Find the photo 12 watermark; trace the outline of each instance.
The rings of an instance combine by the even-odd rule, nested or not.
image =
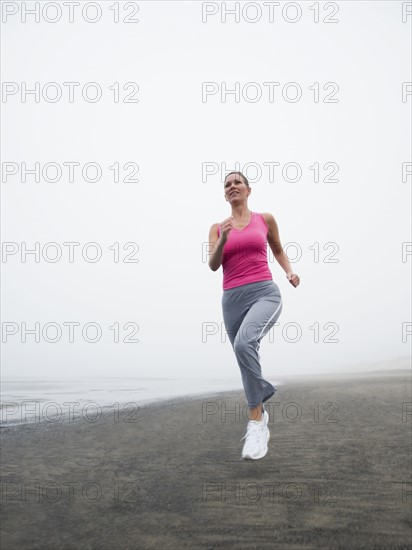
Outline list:
[[[93,103],[98,103],[99,101],[106,100],[116,103],[138,103],[139,84],[135,82],[131,81],[123,83],[115,82],[110,85],[97,82],[88,82],[82,83],[77,81],[65,82],[25,82],[3,81],[1,88],[1,99],[2,103],[10,103],[14,102],[27,103],[50,103],[54,104],[59,102],[70,103],[80,102]]]
[[[201,488],[202,501],[229,504],[236,504],[273,503],[281,501],[292,502],[311,499],[313,503],[324,504],[337,503],[342,495],[342,489],[341,485],[333,481],[318,482],[312,481],[285,481],[277,482],[235,481],[229,480],[227,481],[211,481],[202,483]]]
[[[285,2],[271,1],[255,2],[251,1],[219,2],[209,2],[201,2],[201,9],[202,23],[218,22],[223,24],[244,23],[256,24],[263,23],[270,23],[274,24],[282,22],[290,24],[295,24],[302,21],[310,21],[314,23],[336,24],[339,23],[339,13],[341,4],[333,1],[327,2]]]
[[[402,343],[409,343],[409,338],[412,337],[412,322],[402,322],[401,328],[402,334]]]
[[[325,402],[315,402],[312,404],[302,404],[294,401],[285,403],[274,401],[269,401],[265,403],[265,409],[269,416],[269,423],[277,424],[284,422],[295,424],[303,421],[317,424],[328,423],[339,423],[339,405],[335,402],[331,401]],[[246,403],[234,402],[233,401],[227,402],[223,400],[215,401],[208,400],[202,403],[201,415],[203,424],[209,421],[225,423],[243,423],[250,420],[248,413],[250,409]]]
[[[111,261],[114,263],[139,263],[139,259],[137,255],[139,251],[139,244],[135,242],[130,242],[122,243],[116,242],[108,244],[99,243],[94,241],[83,243],[76,241],[69,241],[59,243],[55,241],[46,242],[42,243],[38,241],[29,243],[23,242],[2,241],[1,258],[2,263],[7,263],[11,264],[20,263],[25,264],[56,263],[60,262],[65,263],[97,263],[103,260]]]
[[[232,171],[239,171],[243,173],[251,185],[258,182],[281,183],[294,183],[301,182],[306,184],[311,183],[339,183],[339,178],[337,176],[340,170],[339,164],[334,161],[321,162],[315,160],[310,164],[305,165],[301,162],[293,161],[283,162],[272,160],[270,161],[241,163],[237,160],[229,166],[226,162],[220,162],[213,161],[203,162],[201,168],[202,182],[207,183],[208,179],[218,175],[223,186],[226,174]]]
[[[338,254],[340,250],[339,244],[333,241],[323,242],[315,242],[304,245],[297,242],[291,242],[285,243],[282,247],[284,253],[291,264],[298,263],[302,258],[306,260],[310,258],[314,263],[333,264],[339,263],[339,258]],[[242,240],[240,244],[232,241],[232,249],[229,255],[230,259],[238,262],[247,259],[247,262],[252,262],[263,256],[260,247],[254,242],[247,243]],[[202,242],[202,263],[207,263],[214,249],[214,245],[212,245],[208,242]],[[275,263],[277,260],[268,241],[266,243],[266,256],[268,264]]]
[[[402,162],[401,167],[402,179],[402,183],[407,183],[410,177],[412,180],[412,162]]]
[[[139,487],[138,483],[128,482],[124,483],[114,482],[111,484],[103,484],[95,481],[85,480],[75,480],[71,479],[60,483],[53,481],[41,481],[37,480],[16,483],[12,482],[4,482],[0,483],[1,496],[1,502],[5,505],[20,502],[18,503],[34,504],[45,503],[49,505],[64,502],[72,503],[79,502],[83,502],[89,504],[94,504],[103,501],[110,501],[118,503],[130,503],[139,501]]]
[[[290,321],[282,324],[278,321],[267,331],[267,342],[272,343],[281,340],[289,344],[295,344],[303,340],[309,341],[315,344],[338,344],[340,341],[337,336],[340,330],[339,324],[333,321],[323,322],[315,321],[311,326],[306,326],[294,321]],[[226,329],[224,322],[209,321],[201,323],[201,335],[202,343],[215,342],[226,343],[230,334]],[[249,341],[257,338],[261,330],[261,326],[254,322],[244,323],[234,336],[234,345],[241,341]]]
[[[202,87],[201,91],[202,103],[256,103],[260,102],[271,103],[282,101],[289,103],[296,103],[302,100],[317,103],[321,102],[326,103],[339,103],[339,99],[337,95],[340,89],[338,83],[334,82],[325,82],[327,83],[314,82],[310,84],[305,84],[293,81],[284,83],[274,81],[258,82],[218,82],[210,81],[208,82],[202,82]]]
[[[111,324],[105,324],[92,321],[88,322],[70,321],[64,321],[60,322],[52,321],[48,322],[32,321],[4,321],[1,323],[2,339],[2,344],[13,343],[31,344],[46,343],[51,344],[80,342],[90,344],[96,344],[99,342],[106,342],[130,344],[136,344],[140,342],[136,335],[140,329],[139,324],[133,321],[122,323],[116,321]]]
[[[116,161],[104,164],[93,161],[80,162],[76,161],[72,161],[54,162],[56,161],[42,162],[36,161],[31,163],[23,161],[19,163],[15,162],[5,161],[1,163],[1,180],[3,184],[30,183],[58,183],[62,182],[75,183],[95,183],[99,182],[104,183],[108,182],[119,183],[139,183],[137,175],[139,171],[139,165],[135,162],[131,162],[120,163]]]
[[[412,242],[402,242],[402,263],[407,263],[412,255]]]
[[[39,23],[59,24],[57,23],[74,23],[83,22],[87,24],[95,24],[101,22],[107,22],[133,24],[139,23],[139,13],[140,7],[138,2],[125,0],[120,2],[103,0],[98,2],[94,1],[55,1],[1,1],[1,16],[3,24],[15,22],[26,24]]]
[[[412,402],[403,402],[402,405],[402,422],[404,423],[411,422],[412,420]]]
[[[2,426],[22,424],[54,424],[60,422],[67,424],[78,424],[82,422],[89,424],[95,424],[103,419],[103,412],[105,412],[104,418],[107,419],[111,418],[114,423],[135,423],[139,422],[138,414],[141,414],[141,409],[136,402],[104,404],[93,401],[64,401],[63,403],[55,401],[35,400],[26,400],[21,402],[7,401],[3,401],[0,408]]]

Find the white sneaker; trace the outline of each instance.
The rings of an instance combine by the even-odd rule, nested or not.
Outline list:
[[[248,422],[247,431],[246,435],[240,440],[246,439],[242,452],[242,458],[247,459],[252,459],[254,460],[262,458],[267,454],[268,448],[268,442],[270,438],[270,434],[268,426],[269,416],[265,409],[261,421],[254,421],[252,420]]]

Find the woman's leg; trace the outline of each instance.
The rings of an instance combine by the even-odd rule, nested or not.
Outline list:
[[[263,402],[268,400],[276,391],[274,387],[262,377],[260,362],[259,349],[261,340],[276,322],[282,312],[282,301],[278,286],[272,281],[243,286],[224,294],[222,303],[224,319],[227,333],[233,347],[241,373],[244,388],[248,403],[250,419],[259,420],[263,411]]]
[[[276,390],[268,381],[263,378],[261,370],[259,348],[262,339],[276,322],[280,315],[282,310],[282,303],[280,292],[275,289],[273,291],[259,298],[250,308],[244,318],[236,336],[234,344],[234,350],[238,364],[240,368],[243,384],[248,402],[248,406],[250,410],[250,418],[259,420],[263,407],[263,403],[273,396]]]
[[[249,419],[251,420],[260,421],[262,417],[263,413],[263,404],[261,403],[255,408],[249,409]]]

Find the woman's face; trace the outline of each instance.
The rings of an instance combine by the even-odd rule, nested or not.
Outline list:
[[[238,174],[231,174],[225,179],[224,188],[225,196],[228,201],[231,202],[235,201],[236,202],[247,199],[247,198],[250,193],[250,189],[246,185],[242,177]]]

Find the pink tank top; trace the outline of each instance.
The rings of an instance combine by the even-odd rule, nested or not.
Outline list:
[[[267,242],[268,226],[262,214],[253,212],[252,211],[250,223],[241,230],[235,229],[230,230],[227,241],[224,246],[222,259],[223,277],[223,290],[254,282],[273,280],[272,274],[269,268],[267,258]],[[217,231],[220,238],[220,224]]]

